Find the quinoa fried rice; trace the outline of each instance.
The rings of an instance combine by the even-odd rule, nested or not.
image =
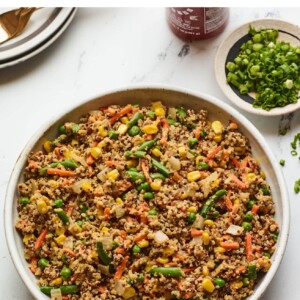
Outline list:
[[[93,111],[82,117],[78,123],[68,122],[58,128],[58,135],[54,140],[45,142],[42,150],[29,154],[24,181],[18,185],[19,195],[17,228],[23,237],[25,258],[43,293],[55,299],[220,299],[233,300],[244,299],[251,294],[259,277],[269,269],[279,230],[274,218],[275,212],[270,190],[258,162],[252,155],[248,139],[239,131],[236,123],[223,124],[217,120],[209,123],[205,109],[198,112],[182,108],[166,107],[157,100],[148,107],[133,105],[122,106],[113,105]]]

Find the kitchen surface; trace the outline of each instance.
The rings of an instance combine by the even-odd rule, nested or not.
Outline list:
[[[220,89],[216,81],[214,71],[214,60],[218,47],[226,36],[237,26],[256,19],[271,18],[284,20],[299,25],[300,8],[285,8],[281,7],[271,8],[230,8],[230,15],[228,25],[222,33],[215,37],[202,41],[186,42],[174,35],[167,25],[164,7],[155,8],[79,8],[62,32],[33,56],[0,68],[0,121],[2,138],[0,145],[0,206],[0,219],[3,221],[5,193],[10,174],[20,153],[30,137],[43,125],[48,123],[63,111],[102,93],[115,89],[138,85],[159,84],[185,88],[212,95],[233,106]],[[257,116],[234,107],[256,126],[265,138],[279,164],[280,160],[285,160],[285,165],[281,167],[288,191],[291,210],[290,235],[284,257],[278,271],[262,299],[267,300],[279,300],[283,299],[296,300],[300,298],[299,272],[300,266],[299,254],[300,240],[299,230],[300,226],[300,194],[295,193],[294,184],[300,177],[300,153],[292,156],[290,143],[300,131],[300,111],[286,115],[273,117]],[[13,264],[8,251],[2,222],[0,228],[0,299],[10,300],[15,299],[31,300],[33,298],[21,280]]]

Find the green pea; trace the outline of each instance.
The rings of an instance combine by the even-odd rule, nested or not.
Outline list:
[[[146,111],[146,116],[149,118],[153,120],[153,118],[154,120],[156,116],[154,112],[152,111],[148,111],[147,113]]]
[[[242,224],[242,228],[243,226],[244,230],[249,231],[252,229],[252,225],[251,224],[247,222],[243,222]]]
[[[58,199],[54,201],[54,206],[58,208],[59,208],[63,207],[63,203],[64,204],[62,199]]]
[[[194,148],[199,141],[197,138],[192,138],[190,139],[189,139],[188,143],[190,148]]]
[[[270,195],[270,193],[266,187],[262,187],[260,188],[264,196],[265,195]]]
[[[141,248],[137,245],[134,245],[132,249],[133,252],[136,253],[140,253],[141,252]]]
[[[27,197],[22,197],[20,200],[20,204],[22,205],[26,205],[30,203],[30,199]]]
[[[216,278],[215,280],[215,284],[219,286],[220,287],[221,287],[225,286],[225,282],[226,283],[224,279],[220,278]]]
[[[58,129],[59,133],[62,134],[66,134],[66,127],[63,125],[61,125]]]
[[[157,211],[153,209],[154,210],[151,210],[147,213],[152,216],[153,216],[157,215]]]
[[[136,125],[132,126],[130,129],[129,127],[128,134],[131,136],[135,136],[139,134],[140,132],[140,128],[137,126]]]
[[[72,132],[74,132],[74,133],[79,131],[80,130],[80,126],[77,124],[73,124],[71,128]]]
[[[188,223],[191,224],[195,222],[196,218],[196,213],[192,212],[190,212],[187,219]]]
[[[251,200],[247,203],[247,207],[250,211],[251,210],[253,206],[256,202],[255,200]]]
[[[113,241],[113,246],[112,244],[113,249],[115,249],[119,247],[119,244],[115,241]]]
[[[127,280],[126,278],[127,283],[131,285],[133,282],[133,280],[132,279],[128,277]]]
[[[38,266],[43,270],[49,265],[49,260],[45,258],[41,258],[38,262]]]
[[[143,190],[148,192],[151,191],[151,187],[148,183],[144,182],[145,183],[141,183],[138,187],[137,185],[137,190],[140,191],[142,191]]]
[[[81,220],[79,220],[75,223],[79,224],[77,225],[82,228],[83,224],[83,221]]]
[[[244,220],[248,222],[251,222],[253,220],[254,216],[251,212],[247,212],[244,216]]]
[[[249,285],[249,278],[248,277],[244,277],[242,280],[243,286],[244,287]]]
[[[186,116],[186,112],[182,107],[177,109],[177,114],[179,118],[185,118]]]
[[[271,257],[271,254],[268,252],[264,252],[263,255],[269,258]]]
[[[64,267],[61,271],[61,273],[60,273],[63,278],[66,279],[70,278],[72,273],[70,268]]]
[[[145,199],[149,200],[154,198],[154,194],[151,192],[145,192],[144,195],[144,199]]]
[[[137,277],[136,281],[140,283],[144,281],[145,279],[144,275],[139,275],[141,276]]]
[[[62,262],[66,263],[67,262],[67,258],[65,254],[63,254],[61,258]]]
[[[115,140],[118,139],[118,133],[117,132],[113,130],[109,130],[108,133],[108,135],[110,138]]]
[[[209,166],[208,163],[204,162],[199,162],[198,165],[199,166],[201,170],[208,170]]]
[[[207,135],[207,133],[203,131],[200,133],[201,138],[205,138]]]

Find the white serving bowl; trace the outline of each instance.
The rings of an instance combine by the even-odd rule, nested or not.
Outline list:
[[[270,186],[276,210],[276,221],[278,222],[280,230],[276,251],[272,257],[273,263],[269,271],[263,277],[256,286],[254,294],[249,297],[248,300],[254,300],[259,299],[266,289],[274,276],[281,262],[286,246],[288,237],[290,216],[289,211],[289,202],[284,180],[279,165],[265,140],[258,130],[246,118],[233,108],[213,97],[208,95],[185,89],[171,87],[153,86],[148,86],[144,87],[133,87],[120,90],[115,90],[101,95],[91,100],[85,101],[81,104],[63,113],[53,121],[39,129],[30,140],[20,155],[14,167],[8,184],[5,202],[5,230],[8,247],[11,257],[20,276],[33,296],[37,299],[50,299],[41,293],[36,283],[36,278],[30,271],[23,254],[23,243],[20,235],[15,228],[17,216],[17,201],[18,197],[17,186],[19,182],[23,180],[23,174],[29,152],[40,150],[44,141],[53,139],[56,135],[58,126],[67,121],[78,121],[80,116],[92,110],[112,104],[124,105],[128,103],[139,103],[142,105],[150,104],[150,100],[161,100],[165,105],[172,106],[183,106],[192,108],[198,111],[202,108],[208,110],[208,115],[210,120],[219,120],[227,123],[230,120],[237,122],[242,133],[249,138],[254,157],[258,159],[267,177],[267,181]]]

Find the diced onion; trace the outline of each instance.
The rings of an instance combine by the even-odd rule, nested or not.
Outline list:
[[[169,160],[170,166],[173,171],[179,171],[181,169],[181,165],[180,160],[176,158],[173,156],[171,156]]]
[[[88,165],[85,159],[82,157],[73,152],[70,153],[70,158],[71,158],[78,162],[83,166],[87,167]]]
[[[62,300],[62,294],[60,289],[58,288],[54,288],[56,289],[51,289],[50,293],[51,297],[51,300]]]
[[[239,235],[243,232],[244,228],[243,227],[232,224],[231,224],[226,231],[226,233],[233,235]]]
[[[113,240],[111,236],[102,236],[100,239],[101,243],[102,241],[103,247],[106,250],[111,250],[113,246]]]
[[[166,234],[161,231],[158,231],[154,233],[154,240],[159,243],[162,243],[168,240],[169,238]]]
[[[115,208],[116,218],[120,218],[124,216],[125,212],[125,210],[122,206],[118,205],[116,205]]]
[[[198,229],[202,229],[204,225],[204,219],[201,215],[197,214],[196,217],[196,219],[192,225],[192,227]]]
[[[63,247],[66,248],[71,249],[72,251],[73,247],[73,236],[68,236],[63,243]]]
[[[109,269],[109,265],[105,266],[106,265],[100,265],[102,264],[98,265],[101,272],[102,273],[105,275],[110,275]]]
[[[91,181],[88,179],[83,179],[81,180],[80,180],[74,183],[72,187],[73,191],[78,194],[80,194],[82,190],[81,186],[82,186],[83,183],[89,183],[89,185]]]
[[[126,282],[123,280],[118,280],[115,284],[115,289],[118,295],[121,296],[124,294],[125,290]]]
[[[105,168],[97,174],[97,177],[100,181],[105,182],[107,180],[106,175],[108,172],[109,174],[110,168],[107,167]]]
[[[168,108],[168,115],[169,115],[171,119],[176,120],[177,116],[176,115],[176,108],[172,107]]]

